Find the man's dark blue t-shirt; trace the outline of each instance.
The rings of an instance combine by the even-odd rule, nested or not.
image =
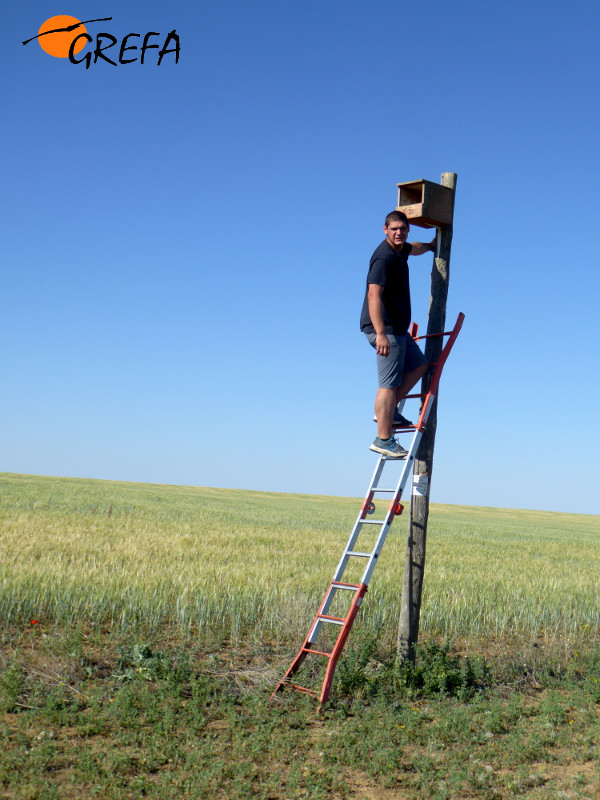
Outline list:
[[[412,245],[405,243],[400,251],[396,251],[385,239],[376,249],[371,259],[367,279],[367,286],[361,314],[360,323],[361,331],[368,333],[373,333],[374,329],[370,318],[368,306],[368,284],[376,284],[384,287],[382,293],[383,316],[386,334],[404,335],[408,330],[411,319],[411,308],[408,263],[407,259],[412,249]]]

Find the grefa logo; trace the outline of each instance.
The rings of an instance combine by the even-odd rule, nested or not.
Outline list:
[[[59,58],[68,58],[72,64],[85,64],[86,69],[100,60],[115,66],[137,62],[142,64],[153,63],[160,67],[165,56],[174,55],[175,63],[179,62],[181,48],[179,36],[174,29],[165,35],[152,31],[143,34],[131,32],[124,37],[118,46],[118,38],[107,32],[97,32],[95,39],[88,33],[86,25],[111,21],[112,17],[82,21],[70,15],[56,15],[46,20],[41,26],[37,35],[22,42],[24,46],[37,39],[42,49],[50,55]],[[94,45],[94,49],[90,49],[79,58],[76,56],[89,44]],[[162,45],[158,43],[155,37],[162,37]],[[157,51],[151,58],[147,51]]]

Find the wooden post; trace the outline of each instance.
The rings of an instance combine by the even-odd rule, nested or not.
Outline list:
[[[437,419],[437,394],[414,463],[410,519],[405,564],[397,644],[398,659],[402,661],[413,657],[418,638],[426,549],[426,539],[433,457]],[[427,334],[438,333],[445,330],[446,306],[448,291],[450,256],[453,228],[450,224],[438,229],[437,250],[431,274],[431,292],[428,319]],[[430,363],[438,361],[444,342],[442,337],[425,340],[425,356]],[[442,173],[441,184],[455,191],[457,179],[456,173]],[[423,377],[422,392],[427,393],[432,372],[431,368]]]

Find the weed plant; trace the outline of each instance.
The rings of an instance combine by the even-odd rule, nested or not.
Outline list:
[[[455,697],[462,700],[469,699],[486,688],[490,679],[490,669],[482,657],[462,657],[452,652],[451,643],[439,644],[431,641],[416,646],[411,658],[401,662],[394,650],[382,656],[375,636],[363,636],[359,634],[341,661],[336,671],[335,692],[344,695],[360,694],[370,698],[382,696],[392,701],[399,699],[419,699],[439,697]]]

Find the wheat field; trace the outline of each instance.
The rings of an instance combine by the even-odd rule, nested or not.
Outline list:
[[[169,627],[183,635],[208,632],[234,640],[241,635],[289,643],[303,637],[331,578],[360,507],[360,499],[0,474],[0,618],[7,624],[25,625],[33,619],[52,625],[109,625],[120,630],[142,625],[148,629]],[[535,511],[432,505],[430,512],[421,632],[450,638],[597,639],[599,623],[600,590],[596,567],[600,556],[600,517]],[[393,640],[398,616],[408,513],[395,521],[359,617],[362,627]]]

